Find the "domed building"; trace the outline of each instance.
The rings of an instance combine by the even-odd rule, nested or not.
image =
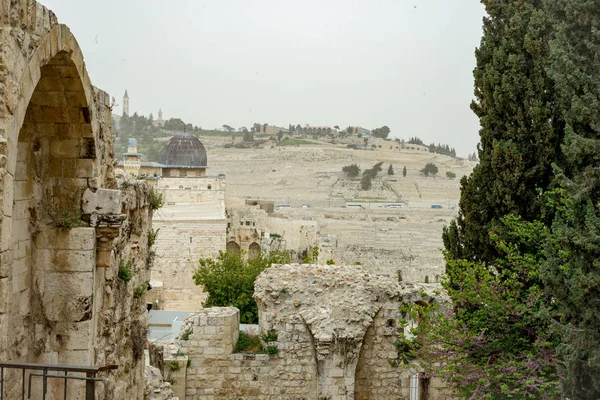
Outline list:
[[[204,146],[199,139],[186,133],[179,133],[168,140],[163,149],[160,156],[160,162],[162,169],[162,177],[202,177],[206,175],[207,161],[207,154]]]
[[[123,154],[124,160],[118,165],[124,168],[125,172],[134,175],[145,175],[150,180],[154,180],[164,178],[198,178],[206,176],[207,164],[207,153],[205,148],[201,141],[196,137],[186,133],[178,133],[167,141],[161,152],[160,158],[160,162],[153,162],[141,161],[143,154],[138,152],[136,139],[129,139],[127,152]],[[218,178],[222,178],[221,174]]]

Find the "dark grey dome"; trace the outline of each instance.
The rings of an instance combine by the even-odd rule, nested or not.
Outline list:
[[[198,138],[185,133],[179,133],[171,138],[165,145],[160,157],[160,163],[166,166],[201,167],[207,167],[207,156],[205,148]]]

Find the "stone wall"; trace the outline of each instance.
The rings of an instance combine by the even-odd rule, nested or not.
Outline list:
[[[228,250],[243,250],[251,257],[258,251],[267,252],[280,251],[289,251],[293,257],[316,245],[318,241],[319,226],[317,222],[291,219],[276,213],[270,213],[266,210],[272,209],[272,202],[265,207],[257,201],[255,205],[249,205],[247,201],[243,203],[238,199],[228,199],[226,208],[227,220],[227,238]]]
[[[224,202],[225,196],[225,180],[221,178],[211,177],[203,177],[201,178],[162,178],[158,180],[157,185],[164,197],[166,203],[192,203],[215,202]]]
[[[205,309],[190,316],[183,324],[179,340],[165,346],[163,374],[172,381],[175,392],[189,399],[241,398],[246,399],[312,399],[335,400],[358,399],[409,399],[409,379],[418,373],[411,365],[402,365],[394,343],[399,334],[397,322],[400,316],[400,302],[447,301],[444,297],[437,294],[440,287],[436,285],[401,284],[390,278],[367,273],[359,267],[345,266],[298,265],[276,265],[263,272],[255,282],[255,297],[259,306],[259,326],[262,333],[276,333],[276,339],[263,344],[277,349],[275,354],[233,353],[239,328],[239,311],[234,308],[219,308]],[[419,399],[453,399],[439,381],[430,382],[420,381],[428,390]]]
[[[143,301],[134,295],[134,287],[147,280],[147,234],[151,224],[146,185],[141,183],[122,193],[118,190],[113,169],[113,135],[111,131],[110,96],[91,85],[81,50],[67,26],[60,24],[53,13],[33,0],[1,0],[0,6],[0,205],[0,359],[7,361],[89,365],[118,364],[119,370],[108,374],[106,385],[98,385],[98,399],[142,398],[144,390],[143,367],[140,356],[145,337],[145,315]],[[21,378],[8,374],[5,387],[7,399],[20,396]],[[126,284],[117,278],[119,266],[124,259],[131,260],[132,280]],[[62,392],[62,382],[54,381],[50,383],[49,394],[55,398]],[[80,399],[82,385],[70,384],[68,398]]]
[[[163,286],[150,291],[147,296],[147,301],[157,305],[159,309],[174,310],[187,310],[192,311],[199,310],[207,296],[202,290],[201,286],[196,285],[193,279],[193,274],[198,265],[198,259],[217,256],[220,251],[225,251],[225,240],[226,224],[225,220],[198,220],[188,221],[160,219],[155,219],[154,228],[159,230],[155,246],[156,252],[152,274],[152,281],[161,281]]]

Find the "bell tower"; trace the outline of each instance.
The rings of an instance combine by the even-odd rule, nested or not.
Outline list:
[[[123,101],[123,107],[122,113],[124,117],[126,115],[129,116],[129,98],[127,90],[126,90],[124,94]]]

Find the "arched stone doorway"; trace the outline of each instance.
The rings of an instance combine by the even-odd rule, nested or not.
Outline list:
[[[11,93],[0,100],[0,190],[3,198],[0,261],[0,351],[1,359],[52,364],[76,364],[91,365],[93,361],[94,326],[93,315],[94,280],[96,260],[96,230],[82,219],[82,195],[86,189],[101,187],[101,162],[96,157],[96,142],[94,134],[94,90],[89,81],[80,49],[67,27],[56,24],[48,10],[34,4],[35,17],[39,20],[33,33],[37,38],[30,43],[34,50],[13,53],[14,57],[22,57],[19,61],[0,59],[8,76],[5,82],[13,84]],[[21,382],[5,375],[6,382]],[[61,386],[52,383],[51,392]],[[7,41],[6,46],[19,46]]]
[[[50,353],[62,364],[77,354],[78,360],[92,362],[89,343],[74,344],[77,339],[70,334],[73,330],[89,332],[92,318],[93,277],[95,262],[95,232],[81,221],[81,200],[90,180],[97,175],[95,164],[96,151],[91,122],[91,113],[78,69],[67,51],[60,51],[39,69],[39,78],[27,107],[16,141],[16,151],[14,175],[5,177],[5,187],[13,181],[13,197],[11,217],[11,275],[13,283],[11,315],[14,321],[23,320],[23,329],[13,330],[8,340],[14,344],[12,358],[38,362],[47,362]],[[84,260],[72,260],[71,250],[80,252]],[[23,319],[23,305],[30,307],[30,317]]]
[[[231,241],[226,244],[226,251],[231,254],[239,255],[240,253],[240,248],[239,244],[234,241]]]
[[[249,245],[248,253],[248,257],[250,258],[254,258],[260,254],[261,250],[261,248],[259,244],[255,242],[254,242]]]

